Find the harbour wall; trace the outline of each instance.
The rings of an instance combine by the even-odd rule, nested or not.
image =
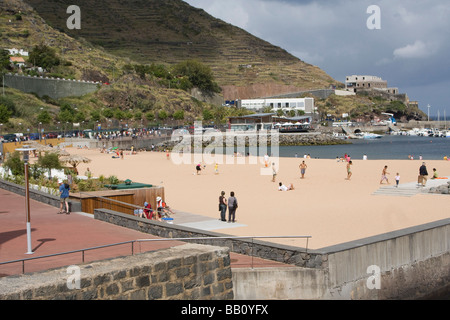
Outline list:
[[[450,218],[430,223],[316,250],[282,245],[261,241],[240,239],[220,240],[220,245],[226,247],[231,251],[285,263],[292,264],[292,268],[245,268],[233,269],[233,290],[235,299],[370,299],[378,300],[393,299],[421,299],[436,293],[450,290]],[[184,227],[155,221],[151,221],[102,209],[95,211],[95,218],[104,221],[166,238],[227,236],[223,234]],[[216,240],[191,240],[199,244],[218,245]]]
[[[48,96],[54,99],[58,99],[70,96],[81,96],[96,91],[102,84],[97,82],[77,80],[69,80],[65,79],[31,76],[24,76],[12,74],[5,74],[4,78],[5,86],[19,90],[23,92],[37,94],[39,97]]]

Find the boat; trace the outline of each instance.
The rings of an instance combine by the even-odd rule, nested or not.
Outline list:
[[[383,136],[378,134],[366,132],[361,132],[359,133],[355,133],[355,136],[360,139],[377,139],[382,137]]]

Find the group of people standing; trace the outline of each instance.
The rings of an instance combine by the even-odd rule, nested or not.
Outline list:
[[[238,209],[238,204],[237,200],[233,191],[230,192],[230,197],[227,199],[225,195],[225,191],[221,191],[221,195],[219,197],[219,202],[220,220],[226,222],[226,212],[228,207],[228,222],[236,222],[235,217],[237,207]]]
[[[426,184],[428,177],[428,171],[425,162],[422,162],[422,164],[419,168],[419,172],[417,186],[420,187],[424,187]],[[387,171],[388,167],[386,164],[383,169],[381,175],[380,184],[382,184],[385,180],[389,185],[389,181],[387,175],[390,173]],[[437,173],[436,168],[433,168],[433,175],[431,179],[439,179],[439,175]],[[395,177],[396,187],[398,187],[400,179],[400,174],[397,172]]]

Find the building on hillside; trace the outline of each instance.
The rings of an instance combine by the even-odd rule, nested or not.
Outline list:
[[[316,110],[314,103],[314,98],[306,97],[308,98],[273,98],[251,99],[243,99],[238,101],[238,107],[246,108],[247,109],[257,111],[261,111],[266,108],[270,106],[272,112],[276,113],[279,109],[285,112],[290,111],[302,111],[306,114],[314,114]]]
[[[345,85],[345,89],[348,91],[356,92],[359,90],[380,90],[386,92],[386,93],[395,95],[399,93],[398,88],[392,87],[393,88],[388,87],[387,81],[381,78],[376,76],[366,75],[353,75],[346,77]]]
[[[10,57],[9,59],[11,64],[15,67],[18,66],[16,67],[22,68],[20,67],[25,66],[25,60],[21,57]]]

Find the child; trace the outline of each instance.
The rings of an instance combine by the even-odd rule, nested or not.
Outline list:
[[[396,186],[397,188],[400,180],[400,176],[399,173],[396,173],[395,179],[396,183]]]

